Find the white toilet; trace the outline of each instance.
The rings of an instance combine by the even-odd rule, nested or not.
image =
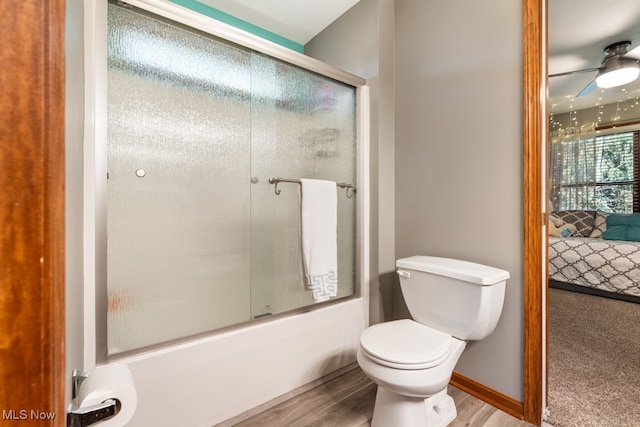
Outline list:
[[[405,319],[377,324],[366,329],[361,337],[357,360],[364,373],[378,386],[372,423],[372,427],[405,427],[446,426],[457,416],[454,400],[447,394],[447,387],[456,364],[468,340],[480,340],[492,333],[500,317],[503,305],[506,280],[510,277],[507,271],[474,263],[452,259],[426,256],[415,256],[398,260],[396,264],[404,299],[414,320]]]

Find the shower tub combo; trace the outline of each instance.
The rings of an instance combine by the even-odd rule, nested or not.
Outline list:
[[[86,312],[87,325],[95,321],[95,337],[85,336],[85,371],[99,364],[126,363],[132,371],[140,399],[131,425],[213,425],[355,362],[359,336],[367,325],[367,181],[367,89],[362,79],[252,36],[166,1],[132,1],[87,6],[86,61],[90,61],[88,83],[96,102],[84,113],[96,119],[84,145],[93,156],[84,162],[93,177],[93,187],[85,201],[96,234],[86,245],[85,270],[96,272],[85,291],[96,295],[95,306]],[[300,208],[300,178],[336,181],[338,291],[329,301],[318,304],[303,287],[301,277]]]

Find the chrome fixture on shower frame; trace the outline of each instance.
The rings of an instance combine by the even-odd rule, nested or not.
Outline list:
[[[275,185],[274,190],[276,195],[280,195],[281,191],[282,190],[278,188],[278,184],[282,182],[301,184],[301,182],[299,179],[277,178],[270,178],[269,183]],[[346,198],[352,198],[353,194],[356,190],[354,185],[346,183],[336,183],[336,187],[346,188]]]

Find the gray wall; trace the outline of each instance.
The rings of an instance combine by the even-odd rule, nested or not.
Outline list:
[[[82,341],[84,324],[82,307],[84,298],[82,265],[83,259],[83,204],[82,200],[83,188],[83,142],[84,108],[83,88],[84,76],[83,72],[84,62],[83,20],[84,6],[82,0],[66,0],[66,13],[65,39],[66,47],[66,81],[74,83],[65,86],[65,207],[65,315],[66,341],[65,346],[66,372],[71,373],[75,369],[83,370],[84,366]],[[71,387],[66,386],[66,402],[71,401]],[[66,381],[70,384],[71,378],[70,373]]]
[[[523,397],[523,234],[522,67],[522,11],[520,2],[506,0],[427,2],[415,0],[396,0],[396,80],[396,251],[398,257],[423,254],[458,258],[502,268],[510,272],[503,313],[495,332],[485,340],[469,344],[456,367],[457,372],[520,401]]]
[[[459,0],[440,2],[417,0],[361,0],[361,2],[314,40],[307,53],[341,68],[349,66],[358,74],[357,60],[364,70],[372,54],[364,50],[360,52],[349,50],[359,43],[376,43],[378,47],[379,97],[375,110],[378,128],[375,133],[378,198],[377,202],[378,246],[378,265],[381,306],[392,303],[395,318],[408,315],[396,283],[392,292],[385,292],[385,279],[393,269],[392,259],[421,254],[458,258],[506,269],[510,274],[502,317],[494,333],[482,341],[469,344],[456,368],[457,372],[519,401],[523,400],[523,244],[522,57],[522,11],[520,2],[497,0],[478,2]],[[373,8],[379,12],[375,34],[362,30],[357,14],[369,23]],[[390,70],[394,84],[388,93],[382,90],[383,70]],[[395,232],[388,233],[389,219],[395,223]],[[393,39],[393,52],[388,53],[385,46]],[[384,208],[395,205],[395,214],[388,214]],[[395,24],[386,24],[389,15],[395,15]],[[395,129],[394,136],[388,139],[385,130]],[[387,250],[390,241],[394,242],[395,254]],[[386,188],[395,180],[395,194]],[[372,282],[372,305],[377,290]],[[392,112],[382,110],[393,102]],[[320,49],[321,41],[332,43]],[[383,122],[393,116],[393,125]],[[395,178],[388,173],[395,170]],[[390,14],[391,3],[396,3]]]

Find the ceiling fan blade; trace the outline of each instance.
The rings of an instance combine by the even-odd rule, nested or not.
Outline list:
[[[597,88],[596,80],[594,79],[584,88],[575,96],[578,97],[579,97],[587,95],[595,90],[596,86]]]
[[[633,49],[625,54],[624,56],[627,57],[640,60],[640,46],[638,46]]]
[[[565,76],[582,73],[589,72],[596,72],[600,70],[602,68],[598,67],[596,68],[591,68],[566,72],[553,74],[549,75],[550,78],[553,77]]]

